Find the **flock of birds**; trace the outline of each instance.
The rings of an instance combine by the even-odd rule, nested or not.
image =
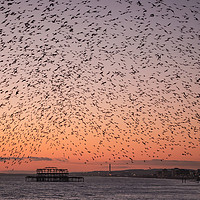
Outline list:
[[[64,160],[77,159],[85,163],[101,160],[106,160],[112,162],[119,160],[134,162],[134,159],[170,159],[179,156],[184,158],[191,157],[199,147],[200,138],[199,131],[200,116],[199,112],[200,56],[199,42],[200,36],[200,2],[196,0],[171,1],[165,0],[144,1],[130,0],[37,0],[0,0],[0,125],[0,161],[7,167],[30,161],[34,157],[48,155],[48,157],[59,157]],[[197,152],[195,156],[200,156]]]

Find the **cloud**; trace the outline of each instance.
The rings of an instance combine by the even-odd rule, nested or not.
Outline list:
[[[127,169],[134,168],[150,168],[148,167],[155,168],[191,168],[195,169],[200,168],[200,161],[177,160],[165,160],[157,159],[154,159],[150,160],[133,160],[133,162],[130,162],[130,160],[120,160],[116,161],[113,163],[111,162],[113,168]],[[0,157],[0,162],[4,162],[13,160],[18,161],[22,160],[26,160],[28,159],[32,161],[36,161],[63,162],[67,162],[70,164],[76,165],[80,165],[80,162],[70,162],[68,159],[64,158],[59,158],[39,157],[26,157],[22,158],[14,157]],[[87,165],[101,165],[103,169],[104,168],[107,168],[107,166],[105,162],[88,162]]]
[[[0,157],[0,162],[11,160],[22,160],[22,158],[14,157]]]
[[[177,166],[175,165],[180,166],[186,166],[184,167],[190,166],[199,167],[200,165],[200,161],[195,161],[179,160],[164,160],[162,161],[165,165],[170,166]],[[161,162],[160,160],[152,160],[153,163],[156,164],[158,163],[158,165],[160,161]]]
[[[69,160],[65,158],[56,158],[53,160],[57,161],[62,162],[68,162]]]
[[[134,160],[132,164],[129,160],[125,161],[117,161],[112,165],[122,168],[130,168],[130,165],[135,167],[140,166],[155,168],[159,167],[164,168],[177,168],[175,167],[182,168],[199,168],[200,166],[200,161],[196,161],[180,160],[165,160],[157,159],[153,159],[151,160]],[[129,164],[124,164],[127,163]]]
[[[25,160],[30,159],[32,161],[53,161],[53,159],[52,158],[44,157],[25,157],[21,158],[17,157],[0,157],[0,162],[8,161],[13,160]]]
[[[56,158],[42,157],[30,157],[28,158],[32,160],[30,161],[53,161],[64,162],[68,162],[68,159],[64,158]]]
[[[13,160],[26,160],[28,159],[32,161],[53,161],[64,162],[68,162],[68,159],[64,158],[57,158],[41,157],[25,157],[21,158],[17,157],[0,157],[0,162],[8,161]]]
[[[32,160],[30,161],[53,161],[53,159],[48,157],[30,157],[28,158]]]

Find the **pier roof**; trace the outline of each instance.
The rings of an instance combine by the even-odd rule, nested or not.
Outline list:
[[[68,173],[68,169],[59,169],[56,167],[44,167],[46,168],[38,169],[36,170],[37,174],[44,173]]]

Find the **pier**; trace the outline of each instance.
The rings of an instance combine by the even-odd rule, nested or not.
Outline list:
[[[59,169],[55,167],[48,167],[41,169],[37,169],[36,172],[38,174],[30,176],[26,176],[25,179],[28,182],[84,182],[84,178],[82,177],[73,177],[69,176],[69,173],[67,169]]]

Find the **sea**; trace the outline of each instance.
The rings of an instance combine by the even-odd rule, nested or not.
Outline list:
[[[3,174],[5,175],[0,175],[0,200],[13,200],[62,200],[108,200],[155,200],[200,200],[200,183],[194,181],[188,180],[182,184],[182,180],[170,179],[141,178],[123,177],[85,177],[85,182],[25,182],[25,175],[7,175]]]

